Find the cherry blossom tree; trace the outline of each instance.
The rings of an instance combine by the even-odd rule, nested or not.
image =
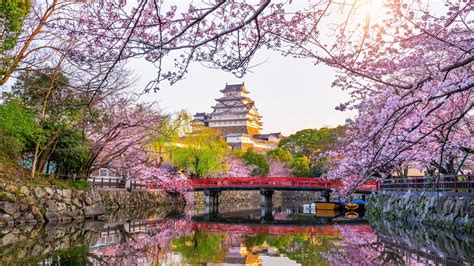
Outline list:
[[[410,7],[402,2],[385,6],[389,16],[383,20],[384,26],[373,25],[373,37],[367,36],[367,47],[347,54],[346,63],[352,62],[352,66],[358,73],[370,73],[370,75],[352,75],[355,71],[348,71],[349,75],[343,75],[336,81],[336,85],[350,90],[353,98],[351,102],[341,105],[341,109],[348,108],[357,110],[360,114],[354,119],[348,121],[349,128],[347,136],[344,140],[349,143],[343,152],[333,154],[338,158],[332,175],[349,177],[350,189],[372,177],[386,177],[392,175],[393,171],[402,166],[409,166],[427,170],[434,167],[439,174],[455,174],[453,165],[460,161],[464,151],[473,149],[473,140],[472,109],[474,101],[472,90],[474,85],[472,28],[472,21],[468,21],[468,15],[473,9],[472,5],[464,1],[446,2],[447,8],[446,16],[436,17],[419,2]]]
[[[359,1],[351,0],[310,2],[300,10],[290,2],[272,3],[268,0],[251,2],[240,0],[207,2],[203,1],[184,6],[170,5],[158,0],[141,0],[137,1],[115,0],[87,1],[53,0],[49,1],[32,1],[31,11],[23,20],[23,32],[19,34],[16,46],[4,54],[13,60],[2,60],[1,86],[18,70],[45,67],[50,61],[65,57],[65,64],[88,79],[85,89],[91,96],[91,103],[100,94],[115,71],[132,58],[143,57],[156,66],[157,74],[144,90],[158,89],[160,83],[166,80],[173,83],[183,78],[192,62],[198,61],[208,66],[230,71],[238,76],[245,74],[256,51],[263,47],[280,51],[285,55],[310,59],[317,63],[323,63],[340,70],[333,86],[348,91],[353,99],[339,106],[340,110],[356,110],[359,116],[348,121],[347,134],[341,141],[348,145],[339,152],[332,154],[334,166],[328,176],[343,177],[350,188],[374,177],[387,177],[397,168],[410,166],[434,169],[438,173],[452,173],[463,152],[473,151],[472,126],[473,49],[472,12],[474,7],[469,0],[443,0],[444,7],[435,12],[428,1],[413,1],[403,0],[381,4],[376,1]]]
[[[220,174],[221,176],[230,177],[249,177],[252,169],[251,166],[247,165],[245,161],[242,160],[242,159],[235,155],[230,155],[225,158],[223,162],[226,166],[224,172]]]
[[[241,0],[223,1],[200,1],[185,5],[172,5],[159,0],[143,0],[137,1],[115,0],[87,1],[67,0],[33,1],[30,11],[24,18],[23,27],[16,44],[5,56],[11,59],[2,61],[2,73],[0,85],[4,85],[16,70],[27,68],[41,68],[50,58],[60,55],[67,55],[68,61],[82,71],[89,72],[98,68],[102,69],[97,90],[107,83],[108,76],[113,72],[114,68],[131,58],[143,57],[157,67],[157,76],[146,89],[155,89],[160,81],[167,80],[173,83],[180,79],[186,74],[189,64],[193,61],[207,62],[209,66],[231,71],[238,75],[243,75],[256,51],[268,41],[265,34],[269,28],[276,26],[272,23],[284,18],[283,3],[274,4],[267,0],[250,3]]]
[[[283,42],[277,48],[288,55],[313,59],[318,63],[324,63],[341,71],[333,85],[349,92],[352,97],[350,101],[339,106],[339,110],[356,110],[359,116],[347,121],[348,129],[345,137],[339,140],[347,145],[339,151],[330,154],[335,159],[329,177],[344,178],[348,194],[358,185],[374,177],[387,177],[399,167],[414,166],[425,169],[435,167],[438,174],[451,173],[462,156],[463,151],[472,151],[473,136],[472,115],[473,100],[472,89],[474,82],[473,60],[472,21],[469,17],[474,7],[470,1],[444,1],[445,7],[440,9],[445,14],[436,14],[426,1],[404,1],[390,2],[377,6],[373,1],[345,1],[341,4],[329,1],[321,12],[321,4],[315,4],[310,11],[315,15],[313,20],[304,19],[306,30],[304,34],[283,26],[273,33]],[[322,25],[334,25],[329,31],[334,34],[328,38],[323,37]],[[342,20],[331,21],[330,15],[340,12]]]
[[[273,177],[288,177],[293,175],[292,170],[286,162],[279,161],[277,160],[269,159],[269,164],[270,168],[268,176]]]
[[[89,162],[92,170],[104,167],[113,169],[131,180],[141,181],[151,185],[165,186],[169,191],[181,191],[185,186],[185,177],[175,172],[169,167],[162,165],[159,159],[155,156],[151,145],[154,140],[156,135],[160,135],[161,123],[168,118],[155,108],[155,103],[134,103],[132,98],[126,98],[119,96],[113,96],[104,100],[99,108],[106,114],[101,123],[96,123],[90,126],[87,132],[92,142],[91,147],[93,156]]]

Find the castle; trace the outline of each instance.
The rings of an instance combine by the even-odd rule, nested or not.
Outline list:
[[[277,147],[278,143],[282,138],[281,133],[262,134],[263,124],[261,120],[262,116],[260,116],[253,100],[248,97],[249,92],[246,88],[244,83],[240,84],[226,84],[225,88],[219,91],[224,95],[216,100],[217,102],[213,107],[213,112],[209,113],[196,113],[192,124],[193,131],[197,131],[200,127],[207,127],[217,129],[222,135],[230,146],[235,149],[244,150],[251,148],[257,152],[263,152]]]

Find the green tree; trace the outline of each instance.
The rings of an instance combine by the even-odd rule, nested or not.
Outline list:
[[[293,174],[298,177],[306,177],[310,176],[311,171],[310,167],[309,160],[306,156],[301,156],[293,159],[292,164]]]
[[[161,166],[164,161],[171,158],[171,156],[176,147],[173,145],[179,138],[184,136],[189,130],[189,126],[192,118],[190,114],[185,111],[181,111],[171,116],[165,118],[160,125],[158,132],[155,137],[153,142],[150,144],[150,148],[154,150],[157,154],[157,158],[158,166]]]
[[[199,132],[195,132],[182,138],[174,152],[173,161],[176,166],[180,168],[184,168],[191,172],[192,176],[199,178],[208,176],[223,169],[224,165],[222,162],[226,155],[229,151],[229,147],[218,131],[208,128],[204,128]]]
[[[12,99],[0,104],[0,162],[18,163],[21,158],[20,158],[30,144],[41,131],[35,122],[35,114],[29,110],[17,99]]]
[[[253,149],[248,149],[247,151],[243,153],[242,157],[246,162],[249,165],[255,166],[254,167],[251,172],[252,177],[253,176],[267,176],[269,172],[270,168],[269,164],[263,154],[259,154],[254,152]]]
[[[340,144],[337,139],[343,135],[344,129],[343,125],[335,128],[307,129],[299,131],[282,140],[279,144],[279,148],[289,151],[294,157],[302,156],[306,156],[309,161],[310,171],[310,175],[313,176],[318,177],[327,172],[328,159],[323,155],[327,152],[338,148]]]
[[[61,131],[61,135],[52,152],[46,166],[46,172],[51,172],[50,166],[50,162],[54,162],[55,166],[55,173],[60,176],[70,176],[75,174],[78,175],[83,176],[87,174],[89,169],[88,163],[92,155],[88,140],[84,137],[83,133],[80,129],[72,128],[65,128]]]
[[[3,28],[0,32],[0,52],[13,49],[16,43],[18,37],[21,32],[23,26],[23,22],[31,7],[31,0],[0,0],[0,21],[3,25]]]
[[[15,59],[7,55],[5,52],[14,48],[17,42],[19,36],[22,30],[24,20],[26,16],[29,12],[31,7],[31,0],[0,0],[0,70],[0,76],[3,76],[6,72],[8,68],[12,65]]]
[[[280,148],[276,148],[274,149],[269,151],[265,154],[269,157],[282,162],[291,162],[291,161],[293,158],[292,154],[287,150]]]
[[[59,69],[48,69],[40,72],[32,71],[28,72],[24,72],[18,77],[18,81],[13,85],[10,93],[5,94],[6,100],[17,100],[27,107],[29,111],[35,114],[37,126],[40,128],[41,134],[37,134],[33,140],[33,145],[29,147],[28,153],[32,161],[32,177],[36,172],[42,173],[49,167],[51,160],[55,159],[54,163],[57,173],[68,175],[73,174],[81,174],[83,167],[78,165],[81,161],[86,160],[88,145],[84,132],[81,131],[79,125],[85,122],[85,112],[92,113],[90,109],[86,109],[84,104],[87,100],[86,98],[75,94],[73,88],[71,88],[68,80]],[[66,158],[70,159],[68,162]]]

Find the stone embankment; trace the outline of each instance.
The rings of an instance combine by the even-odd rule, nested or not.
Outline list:
[[[18,227],[5,227],[0,230],[0,264],[5,265],[58,265],[63,262],[60,257],[65,254],[72,258],[81,257],[86,257],[89,253],[89,247],[98,243],[100,239],[100,233],[103,226],[103,222],[97,221],[89,221],[82,223],[70,223],[59,226],[57,225],[49,224],[44,227],[41,225],[26,224]]]
[[[20,186],[9,184],[0,184],[0,226],[20,224],[41,224],[45,222],[52,222],[65,223],[73,221],[82,221],[86,219],[93,219],[119,209],[131,208],[135,209],[139,209],[144,207],[148,209],[153,206],[167,205],[171,205],[175,203],[183,203],[183,199],[177,199],[163,192],[138,192],[116,191],[98,191],[94,189],[87,190],[64,189],[45,187],[36,187],[32,188],[25,186]]]
[[[407,225],[400,221],[375,220],[369,219],[370,224],[379,239],[386,245],[390,245],[395,243],[397,247],[406,247],[415,250],[422,250],[427,253],[438,254],[438,256],[455,258],[461,261],[474,261],[474,255],[473,251],[474,245],[474,239],[471,234],[466,233],[454,230],[442,229],[432,226]]]
[[[256,209],[260,208],[261,200],[261,196],[259,191],[222,191],[219,197],[219,212],[230,212],[238,210],[252,209]],[[272,199],[273,203],[273,207],[291,207],[297,205],[312,203],[317,200],[324,200],[320,192],[308,192],[286,191],[275,191]],[[205,205],[205,198],[203,192],[193,192],[194,205],[203,209]]]
[[[402,194],[385,192],[371,194],[368,198],[366,207],[368,215],[372,219],[380,219],[394,221],[399,220],[411,224],[421,224],[453,229],[468,232],[474,232],[474,198],[470,197],[454,195],[446,195],[434,193],[416,194],[404,193]]]

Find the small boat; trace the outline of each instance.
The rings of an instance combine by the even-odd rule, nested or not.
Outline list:
[[[317,201],[315,202],[316,210],[337,210],[341,209],[342,205],[342,203],[340,202],[329,202]]]
[[[365,201],[361,199],[356,199],[345,203],[344,206],[345,209],[349,211],[359,211],[364,210],[365,205]]]
[[[360,214],[354,211],[350,211],[345,213],[345,218],[350,219],[354,219],[359,218],[360,215],[358,215]]]

